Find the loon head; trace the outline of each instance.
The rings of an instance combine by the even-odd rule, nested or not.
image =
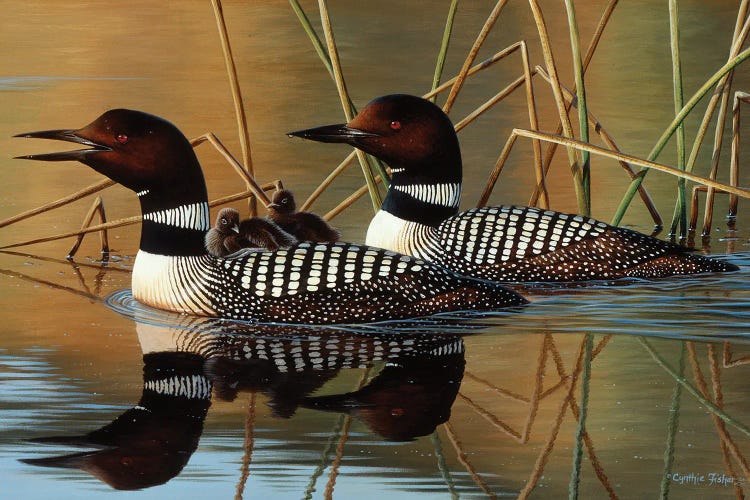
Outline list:
[[[219,211],[215,223],[215,227],[220,234],[227,235],[239,233],[240,215],[239,211],[233,208],[226,207]]]
[[[282,189],[275,192],[272,197],[272,204],[270,205],[277,213],[288,214],[294,213],[296,209],[296,203],[292,192],[286,189]]]
[[[437,179],[443,182],[461,182],[461,156],[457,137],[450,119],[438,106],[423,98],[402,94],[395,94],[376,98],[357,114],[349,123],[326,126],[292,132],[288,135],[323,142],[347,143],[384,161],[391,167],[395,180],[404,174],[412,178]]]
[[[193,191],[205,185],[200,166],[189,142],[176,127],[166,120],[143,112],[124,109],[114,109],[106,112],[94,121],[80,129],[51,130],[19,134],[14,137],[22,137],[52,139],[82,144],[87,148],[70,151],[22,156],[17,158],[47,161],[61,161],[76,160],[85,164],[135,192],[152,191],[163,192],[167,190],[186,189]]]

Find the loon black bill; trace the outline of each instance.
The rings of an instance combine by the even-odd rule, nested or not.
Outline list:
[[[363,131],[355,128],[349,127],[345,124],[336,124],[307,129],[288,133],[288,137],[298,137],[319,142],[332,143],[349,143],[362,138],[379,137],[378,134]]]
[[[14,137],[51,139],[86,145],[92,147],[89,149],[84,149],[61,152],[41,154],[27,155],[15,157],[15,159],[22,159],[48,161],[57,161],[82,160],[87,154],[104,151],[112,151],[108,146],[96,143],[86,138],[77,135],[77,130],[66,129],[60,130],[52,130],[24,133],[15,135]]]

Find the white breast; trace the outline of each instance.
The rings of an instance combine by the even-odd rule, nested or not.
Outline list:
[[[144,304],[158,308],[184,313],[212,316],[216,315],[203,283],[204,275],[200,272],[203,266],[202,257],[176,256],[168,256],[153,254],[139,249],[133,269],[131,285],[134,298]]]
[[[366,244],[425,259],[430,260],[435,249],[436,240],[433,228],[419,223],[402,219],[384,210],[379,210],[371,221],[367,231]]]

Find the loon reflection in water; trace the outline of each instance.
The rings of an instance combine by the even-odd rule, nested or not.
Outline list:
[[[219,400],[232,401],[240,391],[260,392],[266,395],[274,417],[291,418],[299,407],[350,413],[358,417],[373,431],[388,440],[403,441],[432,433],[438,425],[448,420],[451,407],[459,390],[464,368],[464,345],[461,337],[427,331],[397,332],[386,329],[368,335],[342,329],[281,325],[252,325],[173,315],[175,325],[154,324],[154,316],[136,324],[143,355],[143,390],[139,402],[107,425],[81,436],[37,438],[32,441],[44,444],[86,448],[83,452],[21,461],[32,465],[84,470],[116,489],[129,490],[145,488],[165,483],[180,474],[196,449],[211,402],[211,395]],[[377,361],[386,362],[379,374],[357,391],[341,395],[310,396],[343,369],[371,367]]]

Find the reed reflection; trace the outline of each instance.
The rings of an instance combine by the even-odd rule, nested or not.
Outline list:
[[[116,489],[129,490],[146,488],[165,483],[180,473],[196,450],[213,395],[217,400],[234,401],[241,392],[264,393],[275,418],[292,418],[299,407],[347,413],[358,417],[375,433],[388,440],[403,441],[432,433],[438,425],[448,420],[464,371],[464,350],[462,338],[455,334],[440,334],[437,329],[421,329],[411,324],[408,329],[368,326],[365,331],[285,325],[254,325],[174,315],[158,311],[136,311],[136,329],[143,354],[143,390],[138,403],[101,428],[80,436],[48,437],[33,440],[43,444],[86,448],[82,452],[22,461],[32,465],[83,470]],[[321,396],[312,395],[327,382],[349,369],[372,368],[375,364],[384,365],[379,373],[354,392]],[[168,315],[170,324],[163,323]]]

